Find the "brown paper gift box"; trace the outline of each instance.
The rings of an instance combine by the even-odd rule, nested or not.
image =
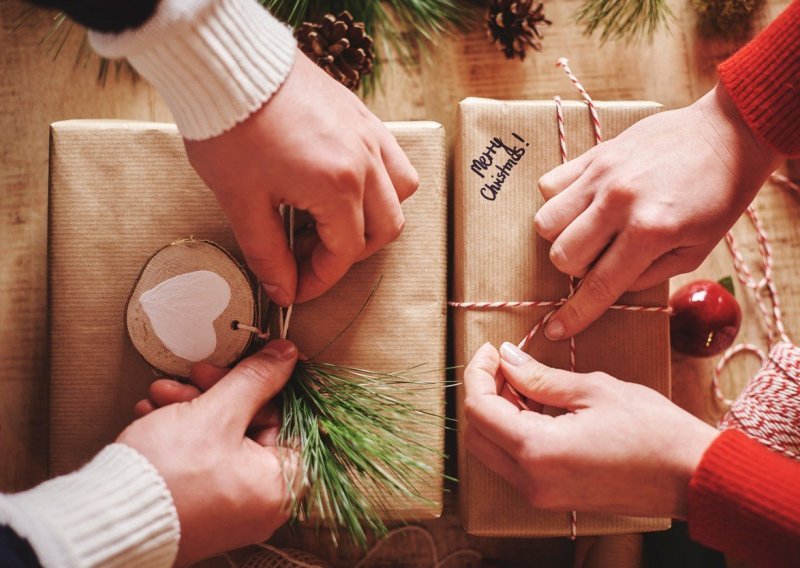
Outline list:
[[[459,133],[455,167],[454,228],[455,269],[452,299],[458,302],[528,300],[558,300],[568,295],[568,277],[557,271],[548,258],[549,244],[535,234],[533,218],[543,201],[535,185],[539,177],[561,163],[555,105],[553,101],[503,101],[467,98],[458,107]],[[576,339],[576,363],[578,372],[603,371],[624,380],[639,382],[669,396],[670,370],[667,314],[635,313],[610,310]],[[532,509],[511,486],[468,453],[464,444],[463,389],[459,387],[457,409],[459,424],[459,501],[462,521],[468,533],[490,536],[557,536],[570,534],[570,513]],[[455,364],[464,366],[482,343],[519,342],[551,308],[472,310],[453,308]],[[622,533],[668,529],[670,520],[577,513],[578,535]],[[597,106],[605,137],[609,139],[640,119],[659,111],[660,105],[648,102],[599,102]],[[563,102],[568,155],[575,157],[595,144],[589,113],[584,102]],[[552,343],[537,335],[528,351],[549,366],[569,368],[569,342]],[[619,303],[647,306],[665,306],[669,296],[666,284],[645,291],[625,294]],[[474,164],[496,137],[510,150],[499,148],[479,165]],[[505,180],[495,166],[504,167],[515,153],[518,161],[506,170]],[[500,191],[494,191],[485,184],[496,183],[501,178]]]
[[[109,442],[133,419],[133,404],[145,395],[155,375],[135,351],[126,335],[124,321],[125,307],[136,278],[149,257],[168,243],[191,236],[217,242],[241,260],[240,252],[215,199],[187,162],[182,142],[174,125],[110,121],[66,121],[51,125],[49,236],[49,306],[50,474],[57,475],[76,469]],[[376,370],[403,370],[422,363],[432,370],[424,379],[442,381],[442,390],[424,389],[425,397],[414,396],[414,402],[428,412],[444,415],[447,238],[444,130],[430,121],[388,124],[420,175],[420,190],[403,204],[407,227],[400,238],[378,254],[356,265],[336,287],[323,297],[295,308],[289,334],[305,353],[314,354],[352,320],[380,278],[378,291],[357,321],[326,351],[324,360]],[[412,519],[438,516],[441,512],[443,460],[437,456],[428,463],[435,472],[429,485],[417,489],[439,505],[424,506],[412,501],[396,501],[390,517]],[[419,433],[419,441],[443,451],[444,425]]]

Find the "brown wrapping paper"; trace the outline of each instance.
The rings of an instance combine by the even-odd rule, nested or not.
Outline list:
[[[553,101],[499,101],[469,98],[459,104],[458,115],[460,131],[455,164],[454,229],[455,270],[452,296],[455,301],[556,300],[568,295],[569,279],[552,265],[548,256],[549,244],[535,233],[533,218],[543,201],[535,185],[539,177],[561,163],[555,105]],[[669,396],[670,372],[667,314],[619,312],[611,310],[576,338],[577,372],[603,371],[624,380],[639,382]],[[457,395],[459,427],[459,499],[462,521],[468,533],[490,536],[557,536],[570,534],[569,514],[532,509],[509,485],[468,453],[464,445],[463,387]],[[545,307],[472,311],[454,307],[455,364],[464,366],[482,343],[489,341],[498,346],[504,341],[519,342],[550,309]],[[578,535],[608,534],[667,529],[669,520],[577,513]],[[609,139],[640,119],[659,111],[660,105],[648,102],[601,102],[597,105],[605,137]],[[563,102],[568,155],[575,157],[595,144],[587,106],[579,102]],[[569,368],[569,342],[552,343],[538,335],[529,350],[535,358],[553,367]],[[669,298],[666,284],[645,291],[625,294],[619,302],[632,305],[664,306]],[[496,166],[505,167],[505,174],[500,174]]]
[[[108,121],[66,121],[51,125],[49,278],[50,473],[55,476],[77,468],[117,435],[133,418],[134,403],[145,395],[154,375],[127,339],[124,322],[125,306],[139,272],[154,252],[175,240],[192,236],[217,242],[241,260],[241,253],[213,196],[188,164],[180,137],[173,125]],[[317,300],[295,308],[289,334],[305,353],[314,354],[351,321],[381,277],[381,285],[355,325],[327,350],[323,360],[378,370],[401,370],[422,363],[432,370],[423,378],[444,383],[446,316],[446,198],[444,131],[438,123],[393,123],[388,125],[420,174],[420,190],[403,204],[407,227],[400,238],[381,252],[355,266],[333,290]],[[416,502],[395,502],[390,517],[412,519],[438,516],[441,510],[443,459],[436,457],[429,461],[435,473],[429,486],[419,488],[424,496],[440,505],[421,506]],[[404,393],[425,411],[444,415],[444,390],[424,389],[425,397]],[[444,425],[417,433],[421,442],[443,451]]]

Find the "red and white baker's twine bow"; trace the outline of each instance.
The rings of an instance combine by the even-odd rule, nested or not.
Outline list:
[[[568,297],[557,300],[507,301],[483,302],[448,302],[449,306],[464,309],[485,309],[489,310],[537,307],[548,307],[553,308],[536,323],[518,345],[520,349],[525,350],[541,328],[545,326],[554,313],[574,295],[580,286],[580,280],[570,276],[569,281],[570,286]],[[563,69],[578,91],[589,109],[596,143],[600,144],[603,140],[600,121],[597,110],[591,97],[570,69],[566,58],[560,58],[556,64]],[[568,161],[562,104],[560,97],[556,96],[555,101],[557,124],[562,163]],[[642,306],[615,304],[609,309],[637,312],[644,312],[668,314],[671,310],[665,306]],[[524,398],[508,382],[506,385],[519,406],[526,410],[531,410]],[[576,372],[576,357],[575,340],[573,336],[570,340],[570,360],[569,371]],[[570,511],[570,538],[575,539],[577,535],[577,515],[575,511]]]

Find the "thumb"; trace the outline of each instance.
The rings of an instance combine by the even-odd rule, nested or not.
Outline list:
[[[294,344],[286,340],[277,340],[269,343],[260,351],[237,364],[226,376],[198,399],[201,405],[208,407],[208,416],[214,416],[224,424],[244,433],[253,418],[260,409],[280,392],[290,377],[297,361],[298,351]]]
[[[593,396],[595,382],[590,376],[549,367],[537,361],[514,345],[507,342],[502,345],[500,350],[502,371],[508,382],[525,397],[543,405],[565,409],[572,411],[589,406],[589,399]]]

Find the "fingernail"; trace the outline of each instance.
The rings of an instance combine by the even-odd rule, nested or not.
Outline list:
[[[281,306],[286,307],[291,303],[289,294],[279,286],[263,283],[263,287],[270,299]]]
[[[556,319],[549,322],[545,328],[545,335],[548,339],[553,340],[559,340],[564,336],[565,330],[563,323],[559,320]]]
[[[296,347],[292,342],[284,340],[277,340],[268,344],[261,352],[263,354],[269,357],[279,360],[287,360],[293,358],[296,352]]]
[[[529,355],[521,350],[514,344],[505,341],[501,346],[500,351],[501,358],[513,366],[520,366],[533,359]]]

